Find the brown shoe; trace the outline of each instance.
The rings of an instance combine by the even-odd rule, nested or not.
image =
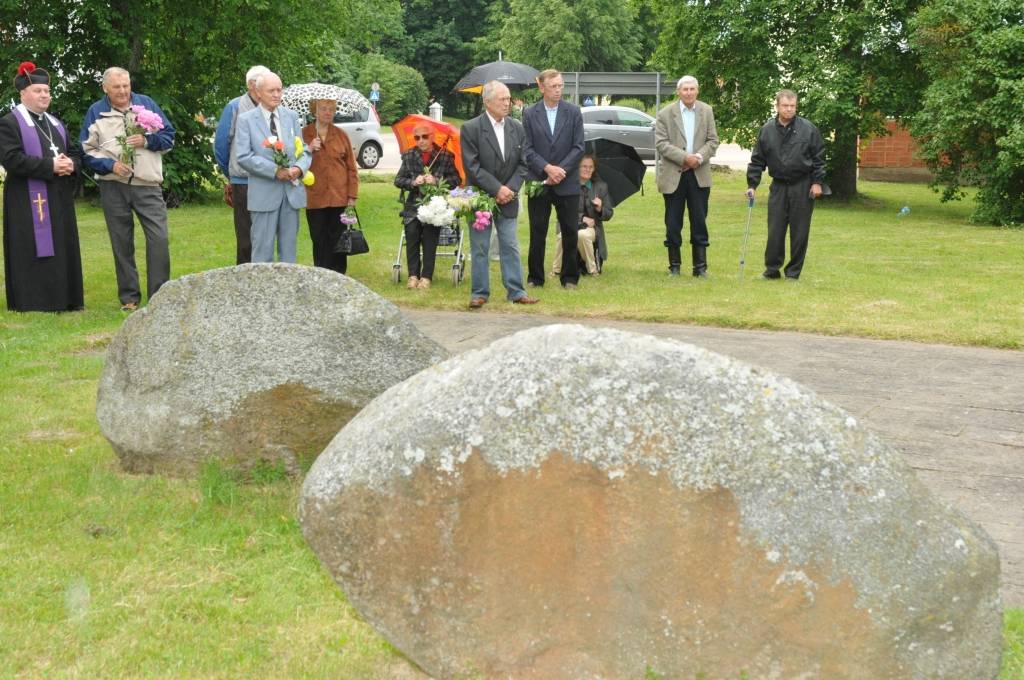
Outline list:
[[[409,276],[407,283],[407,289],[415,289],[418,287],[420,279],[415,276]]]
[[[420,278],[417,288],[422,289],[429,289],[431,286],[431,279],[427,278]]]
[[[515,304],[523,304],[528,305],[537,304],[540,300],[536,298],[533,298],[527,295],[511,300]]]
[[[121,311],[130,313],[136,311],[139,307],[138,303],[133,301],[125,302],[121,307]]]
[[[470,299],[469,306],[470,309],[478,309],[482,307],[486,304],[487,300],[484,298],[478,297]]]

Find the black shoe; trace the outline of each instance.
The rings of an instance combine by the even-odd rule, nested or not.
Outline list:
[[[669,277],[676,277],[680,276],[680,265],[670,265],[669,270]]]
[[[776,270],[765,270],[761,276],[763,279],[770,280],[776,280],[781,278],[780,272]]]
[[[692,269],[692,276],[700,278],[707,278],[706,269],[707,271],[706,247],[698,245],[691,245],[692,259],[693,264]]]
[[[562,284],[562,288],[566,290],[576,290],[577,288],[577,284],[572,282],[567,282]]]
[[[544,286],[544,282],[539,282],[531,281],[527,280],[526,287],[531,288],[541,288]]]
[[[708,277],[706,270],[702,269],[700,270],[694,270],[692,274],[693,277],[707,279]]]

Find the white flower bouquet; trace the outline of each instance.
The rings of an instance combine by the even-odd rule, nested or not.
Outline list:
[[[454,222],[456,214],[455,210],[450,206],[444,196],[437,195],[430,198],[426,203],[420,204],[417,210],[417,217],[422,223],[440,227],[450,226]]]

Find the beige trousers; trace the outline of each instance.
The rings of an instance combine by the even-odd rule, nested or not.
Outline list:
[[[585,264],[588,274],[593,275],[599,274],[595,257],[595,250],[596,231],[592,226],[578,231],[577,242],[577,249]],[[563,251],[561,236],[560,232],[556,232],[556,240],[552,272],[556,276],[560,274]]]

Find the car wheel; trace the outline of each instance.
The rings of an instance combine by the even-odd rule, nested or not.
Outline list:
[[[360,149],[358,155],[358,162],[360,166],[366,169],[374,169],[378,164],[382,154],[382,148],[373,142],[366,142]]]

